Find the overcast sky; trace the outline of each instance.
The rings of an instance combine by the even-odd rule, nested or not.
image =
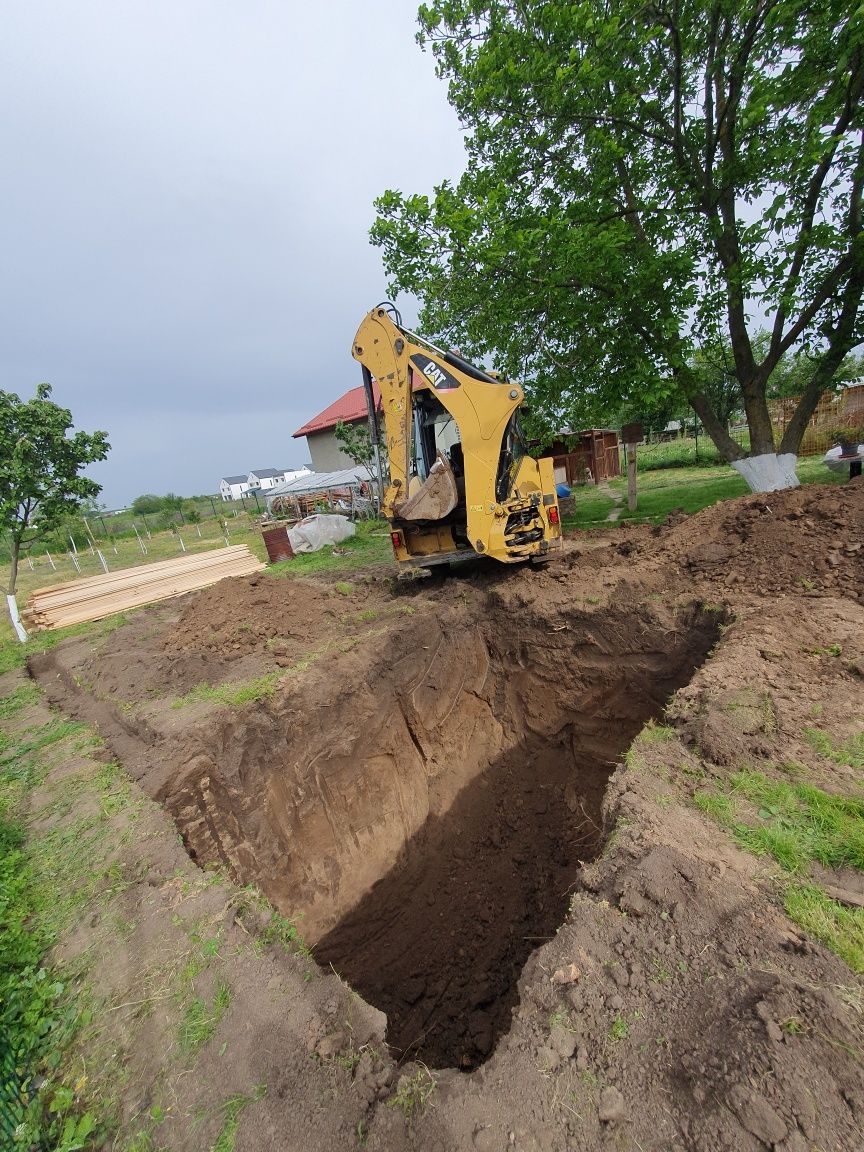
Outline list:
[[[415,44],[417,0],[330,0],[309,4],[286,0],[5,0],[0,45],[0,253],[0,388],[28,398],[39,381],[49,381],[79,428],[107,430],[113,447],[107,461],[91,470],[109,507],[119,507],[144,491],[215,492],[221,476],[260,467],[297,467],[308,460],[304,441],[290,438],[302,423],[362,379],[349,347],[362,314],[386,294],[379,254],[368,242],[374,197],[389,187],[425,192],[444,177],[457,178],[464,162],[459,127],[431,58]]]

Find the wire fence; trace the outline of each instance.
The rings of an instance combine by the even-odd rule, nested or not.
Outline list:
[[[202,505],[201,500],[185,501],[182,508],[154,513],[133,513],[129,508],[118,512],[98,511],[71,517],[57,529],[31,545],[21,563],[32,568],[35,564],[52,566],[68,559],[75,571],[75,557],[101,555],[110,564],[111,555],[128,554],[146,556],[153,550],[152,539],[168,534],[172,542],[167,549],[183,552],[198,539],[220,537],[229,539],[232,533],[253,523],[257,515],[255,507],[240,502],[224,503],[218,498]],[[8,535],[0,535],[0,563],[10,563],[11,553]],[[104,562],[98,565],[104,570]]]
[[[0,1049],[0,1147],[11,1148],[15,1146],[17,1130],[25,1118],[29,1101],[29,1088],[32,1076],[23,1070],[17,1057],[10,1047],[4,1044]]]
[[[857,441],[864,440],[864,385],[857,385],[843,389],[840,393],[827,393],[822,396],[806,428],[798,455],[807,456],[823,454],[841,439],[851,438]],[[794,413],[799,397],[788,397],[769,401],[769,410],[775,431],[775,438],[779,442]]]

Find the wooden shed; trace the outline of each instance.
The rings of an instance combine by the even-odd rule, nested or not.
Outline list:
[[[566,432],[559,433],[549,446],[543,451],[544,455],[553,456],[556,482],[571,485],[606,480],[621,475],[620,454],[618,433],[611,429],[594,428],[572,433]]]

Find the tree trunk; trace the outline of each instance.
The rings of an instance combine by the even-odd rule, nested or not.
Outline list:
[[[672,372],[691,407],[702,422],[704,428],[722,456],[728,463],[745,455],[744,451],[729,435],[727,426],[718,416],[708,396],[701,390],[691,367],[687,362],[679,345],[675,359],[672,363]]]
[[[774,434],[766,397],[766,381],[756,374],[746,384],[742,384],[742,393],[750,438],[750,456],[759,456],[776,453]]]
[[[800,483],[795,472],[797,457],[794,453],[782,454],[774,451],[750,456],[732,462],[732,466],[743,478],[752,492],[757,493],[772,492],[797,487]]]
[[[779,451],[797,453],[800,447],[807,425],[828,385],[837,366],[826,368],[826,356],[815,371],[801,396],[790,421],[785,428]]]
[[[8,586],[7,601],[7,606],[12,626],[18,638],[22,643],[26,641],[27,635],[19,615],[15,592],[20,553],[20,540],[13,537],[11,543],[10,580]]]
[[[20,551],[20,541],[12,537],[11,544],[10,577],[7,589],[7,595],[14,596],[16,590]]]
[[[702,422],[703,426],[723,458],[730,463],[745,456],[744,449],[731,438],[727,428],[716,414],[707,396],[700,392],[687,395],[688,402]]]
[[[688,401],[701,420],[708,434],[723,457],[743,478],[752,492],[769,492],[794,487],[799,483],[795,474],[795,454],[777,454],[774,447],[772,426],[766,400],[764,394],[747,409],[751,440],[751,453],[747,453],[733,440],[704,393],[693,392],[688,395]],[[753,442],[764,451],[752,451]]]
[[[795,473],[795,454],[778,454],[774,442],[774,435],[766,396],[767,376],[764,365],[751,371],[746,386],[741,385],[750,436],[750,453],[734,441],[705,393],[697,388],[697,383],[689,366],[679,363],[672,369],[690,405],[702,421],[706,431],[724,459],[738,471],[752,492],[769,492],[797,486],[799,482]],[[745,342],[739,358],[744,364],[752,364],[752,358],[749,354],[749,342]]]
[[[855,345],[854,333],[864,288],[864,253],[859,246],[858,259],[843,294],[841,310],[827,350],[817,365],[809,382],[784,433],[780,448],[781,452],[797,452],[809,421],[820,399],[846,355]]]

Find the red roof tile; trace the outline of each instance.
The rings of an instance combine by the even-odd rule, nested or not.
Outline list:
[[[327,430],[334,427],[339,421],[348,422],[358,421],[367,417],[367,407],[364,387],[360,386],[350,390],[294,433],[292,439]],[[376,406],[380,406],[381,398],[377,382],[373,380],[373,390]]]

